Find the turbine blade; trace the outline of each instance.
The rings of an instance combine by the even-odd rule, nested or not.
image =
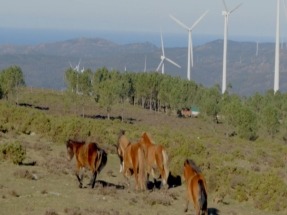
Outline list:
[[[162,51],[162,55],[165,56],[164,50],[164,46],[163,42],[162,31],[161,34],[161,43]]]
[[[235,8],[228,12],[230,13],[230,14],[239,8],[243,3],[240,3],[240,4],[235,7]]]
[[[189,27],[184,24],[173,16],[171,15],[169,16],[178,24],[182,27],[187,30],[189,30]]]
[[[163,63],[164,59],[162,59],[156,70],[158,72]]]
[[[197,19],[197,20],[192,26],[190,29],[192,30],[206,15],[209,11],[208,10],[206,11],[201,15],[199,19]]]
[[[193,52],[193,47],[192,38],[191,40],[190,46],[190,50],[191,54],[190,52],[191,56],[191,65],[193,68],[194,63]]]
[[[225,10],[225,11],[229,11],[228,10],[225,0],[222,0]]]
[[[287,1],[283,0],[284,5],[284,9],[286,17],[287,17],[287,11],[286,2]]]
[[[165,60],[169,62],[175,66],[179,68],[180,68],[182,67],[170,59],[169,58],[165,58]]]

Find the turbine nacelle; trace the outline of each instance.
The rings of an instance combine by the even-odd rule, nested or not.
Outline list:
[[[224,16],[228,16],[230,13],[227,11],[222,11],[222,15]]]

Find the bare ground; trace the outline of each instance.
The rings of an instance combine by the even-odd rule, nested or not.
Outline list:
[[[36,135],[15,135],[7,137],[3,134],[0,139],[13,138],[20,139],[26,148],[28,157],[25,161],[29,164],[36,160],[36,164],[32,166],[26,165],[18,166],[8,162],[0,162],[0,214],[27,215],[71,215],[98,214],[103,215],[136,214],[163,215],[184,214],[195,214],[191,204],[187,213],[184,213],[185,201],[185,184],[174,188],[140,192],[135,191],[133,186],[134,178],[130,179],[131,183],[131,187],[126,187],[124,177],[119,172],[119,161],[117,156],[113,154],[108,154],[108,162],[102,173],[98,177],[95,189],[88,188],[80,189],[74,173],[75,160],[68,162],[65,156],[65,146],[52,143],[47,141]],[[211,212],[218,210],[217,214],[244,215],[250,214],[257,215],[269,215],[270,213],[258,210],[252,207],[250,203],[239,203],[227,199],[221,200],[214,196],[209,195],[208,200],[209,214],[216,214]],[[84,178],[84,184],[87,184],[89,180],[89,172],[86,172],[87,177]],[[283,215],[283,213],[275,213],[279,215]]]

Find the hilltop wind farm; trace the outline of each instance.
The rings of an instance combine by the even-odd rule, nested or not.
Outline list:
[[[40,1],[36,0],[14,1],[2,1],[0,9],[0,205],[0,214],[31,215],[89,215],[96,214],[114,215],[141,214],[160,215],[189,214],[220,215],[224,214],[287,215],[287,10],[285,0],[270,1],[254,0],[186,0],[178,1],[166,0],[126,1],[62,0]]]

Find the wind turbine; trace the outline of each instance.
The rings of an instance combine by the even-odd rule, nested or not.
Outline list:
[[[225,2],[225,0],[222,0],[225,10],[221,12],[224,17],[224,39],[223,62],[223,70],[222,87],[222,94],[224,94],[226,90],[226,73],[227,55],[227,45],[228,27],[228,23],[229,15],[237,9],[243,4],[241,3],[231,10],[228,10],[227,6]]]
[[[190,80],[191,72],[191,67],[193,67],[193,50],[192,35],[192,31],[196,26],[204,17],[208,12],[208,10],[201,15],[191,27],[189,27],[183,23],[173,16],[171,14],[170,16],[173,20],[183,28],[188,31],[188,54],[187,71],[187,79]]]
[[[162,70],[162,74],[164,74],[164,61],[167,61],[175,66],[179,68],[181,68],[180,65],[179,65],[170,59],[166,57],[165,58],[164,47],[163,41],[162,34],[161,32],[161,43],[162,51],[161,60],[156,70],[158,72],[161,66]]]
[[[77,72],[80,72],[80,68],[81,58],[78,63],[74,68],[71,63],[72,62],[69,62],[70,68],[71,68]]]
[[[79,72],[80,72],[80,67],[81,59],[80,59],[77,66],[75,68],[76,71]]]
[[[146,72],[146,63],[147,57],[145,55],[145,61],[144,68],[144,72]]]
[[[274,95],[279,89],[279,71],[280,55],[279,51],[280,53],[280,40],[279,42],[280,38],[280,0],[277,0],[277,9],[276,26],[276,36],[275,53],[275,60],[274,77]]]
[[[258,56],[259,48],[259,42],[257,40],[256,45],[256,58]]]

